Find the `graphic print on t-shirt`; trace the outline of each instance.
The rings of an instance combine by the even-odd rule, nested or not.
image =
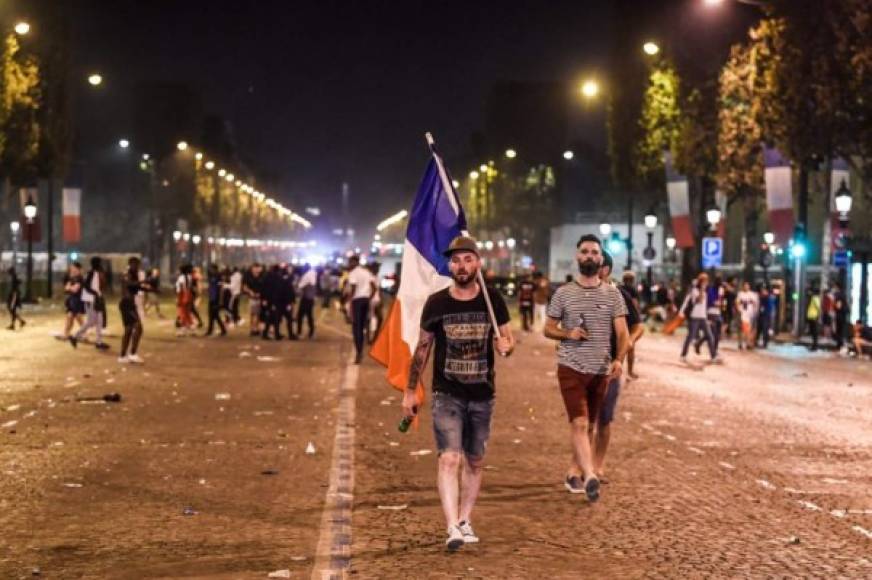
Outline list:
[[[489,330],[489,325],[486,312],[464,312],[443,315],[442,322],[446,338],[446,349],[444,374],[447,379],[466,384],[482,383],[487,382],[488,376],[487,341]]]

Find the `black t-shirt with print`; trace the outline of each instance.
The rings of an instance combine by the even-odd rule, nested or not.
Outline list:
[[[435,334],[435,348],[433,390],[468,400],[488,400],[494,396],[494,362],[493,331],[484,297],[480,291],[474,299],[464,301],[453,298],[447,288],[430,296],[423,309],[421,323],[422,330]],[[497,290],[488,289],[498,325],[507,324],[510,319],[505,302]]]

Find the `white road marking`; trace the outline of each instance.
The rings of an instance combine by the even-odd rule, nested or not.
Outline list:
[[[339,391],[339,403],[329,479],[329,485],[326,495],[314,565],[311,577],[314,580],[329,580],[346,578],[350,569],[352,540],[352,514],[354,485],[355,395],[360,367],[353,364],[353,350],[344,369],[344,375],[342,385]],[[323,324],[322,328],[330,328]]]
[[[797,500],[797,503],[806,509],[812,511],[822,511],[822,509],[816,504],[812,502],[804,500]]]

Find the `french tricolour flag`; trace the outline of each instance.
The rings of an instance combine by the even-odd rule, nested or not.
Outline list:
[[[369,353],[375,360],[387,367],[387,381],[400,391],[406,388],[411,357],[418,341],[422,310],[427,299],[431,294],[448,286],[451,280],[448,268],[448,259],[442,255],[452,240],[466,230],[465,216],[440,158],[435,150],[426,170],[410,213],[402,259],[401,278],[398,293],[387,320]],[[419,403],[423,401],[423,386],[418,384]]]
[[[764,146],[763,154],[765,167],[764,172],[768,213],[771,231],[775,234],[776,242],[781,245],[786,245],[793,234],[794,226],[794,218],[791,169],[789,160],[780,153],[777,149]]]

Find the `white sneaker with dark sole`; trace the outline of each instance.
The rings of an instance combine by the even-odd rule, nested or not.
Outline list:
[[[564,485],[569,492],[573,494],[581,494],[585,493],[583,481],[581,477],[577,476],[566,476],[564,481]]]
[[[447,528],[448,537],[445,542],[448,551],[455,551],[462,547],[465,543],[463,534],[458,526],[454,525]]]
[[[469,521],[462,521],[457,526],[460,530],[462,534],[463,538],[465,544],[479,543],[479,537],[475,533]]]

